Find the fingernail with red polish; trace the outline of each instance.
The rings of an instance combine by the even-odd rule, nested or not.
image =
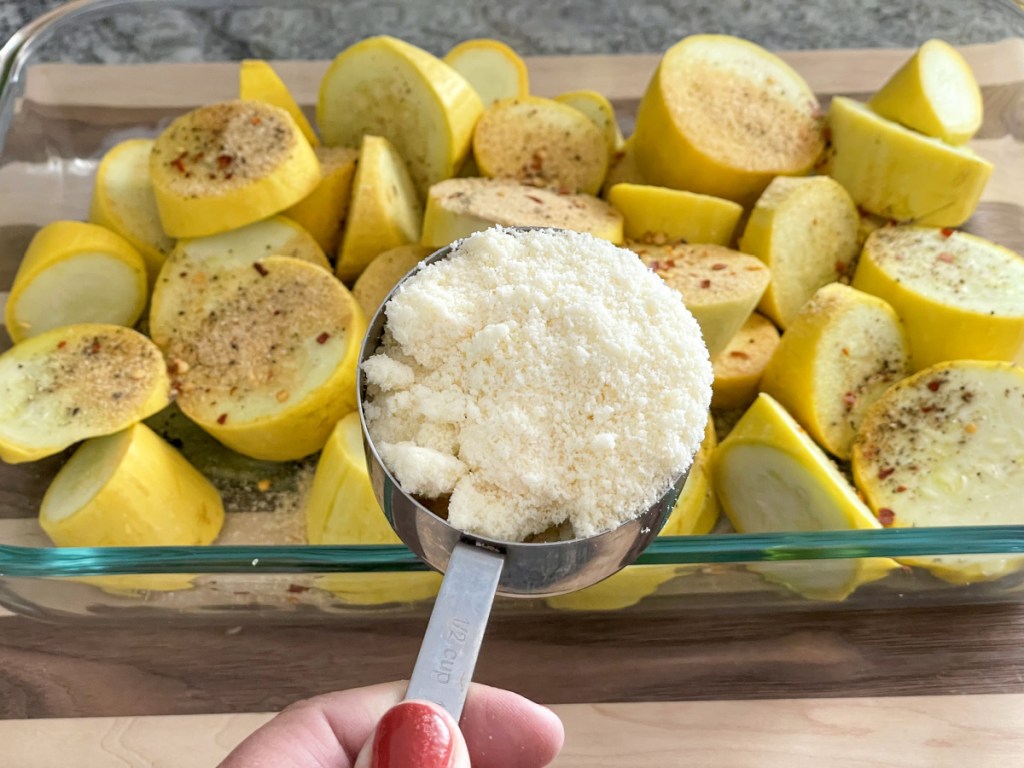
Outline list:
[[[454,737],[445,719],[426,704],[415,702],[404,702],[395,706],[384,715],[377,727],[374,738],[371,764],[372,768],[448,768],[451,762],[455,744]]]

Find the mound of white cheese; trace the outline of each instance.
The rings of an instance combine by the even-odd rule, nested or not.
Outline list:
[[[704,434],[711,394],[712,368],[699,328],[678,295],[631,253],[592,236],[556,230],[513,231],[494,228],[459,241],[447,258],[425,266],[404,281],[385,307],[386,323],[382,346],[363,364],[368,387],[364,409],[368,431],[384,462],[406,492],[431,499],[450,494],[447,519],[458,529],[499,540],[519,541],[569,520],[576,536],[593,536],[635,517],[657,500],[690,464]]]

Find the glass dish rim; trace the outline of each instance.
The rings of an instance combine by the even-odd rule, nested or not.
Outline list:
[[[0,577],[71,577],[112,574],[285,573],[406,572],[431,570],[403,545],[362,545],[340,546],[306,545],[121,547],[30,547],[0,544]],[[1004,525],[745,534],[737,533],[658,537],[636,561],[640,565],[694,565],[708,563],[789,562],[878,557],[894,558],[963,555],[1012,555],[1024,553],[1024,525]],[[217,9],[265,6],[266,0],[146,0],[73,0],[30,21],[0,46],[0,149],[7,133],[17,90],[30,56],[58,26],[123,7]],[[1024,8],[1010,0],[996,0],[1006,9],[1024,16]],[[318,6],[317,0],[292,0],[292,6]]]

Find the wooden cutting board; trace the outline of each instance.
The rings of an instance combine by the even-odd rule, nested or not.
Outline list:
[[[554,707],[566,725],[567,742],[555,768],[662,768],[675,765],[702,768],[998,768],[1019,764],[1024,751],[1024,694],[942,697],[770,700],[765,701],[566,705]],[[4,765],[13,768],[114,768],[118,766],[165,768],[211,768],[249,733],[270,718],[269,714],[212,715],[17,721],[0,722],[0,744]]]

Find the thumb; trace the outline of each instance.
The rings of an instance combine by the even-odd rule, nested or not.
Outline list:
[[[470,768],[469,755],[465,740],[457,724],[450,714],[434,703],[422,700],[402,701],[387,711],[378,723],[373,734],[363,747],[354,768]]]

